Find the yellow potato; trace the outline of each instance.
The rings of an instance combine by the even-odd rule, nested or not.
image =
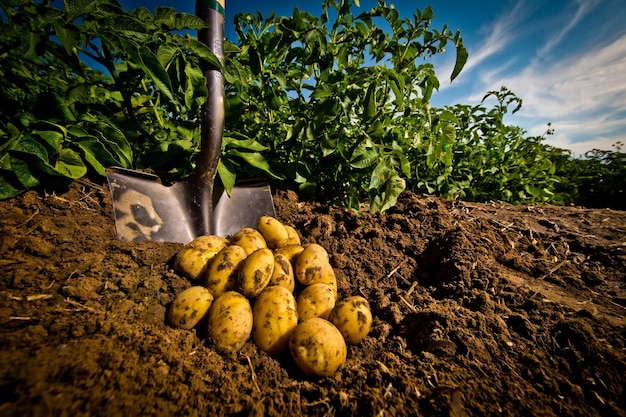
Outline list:
[[[209,290],[201,286],[192,286],[181,292],[170,306],[168,314],[168,321],[172,327],[190,330],[198,325],[206,316],[214,299]]]
[[[267,248],[261,248],[250,254],[242,263],[238,275],[238,286],[241,293],[248,297],[255,297],[260,294],[263,289],[267,286],[272,276],[274,268],[274,256],[271,250]]]
[[[264,289],[260,294],[255,302],[253,310],[253,328],[252,337],[257,347],[271,355],[279,355],[288,349],[291,334],[298,323],[298,316],[296,308],[296,301],[290,290],[280,286],[271,286]]]
[[[298,244],[289,244],[275,250],[273,254],[279,254],[283,255],[289,260],[293,267],[295,267],[295,262],[298,256],[304,249],[304,247]]]
[[[274,269],[268,285],[271,286],[278,285],[283,287],[287,289],[291,292],[293,292],[295,288],[295,279],[292,266],[286,256],[279,253],[274,253]]]
[[[320,279],[313,282],[313,284],[318,283],[323,283],[328,285],[332,288],[335,298],[337,298],[337,283],[336,276],[332,267],[329,263],[323,270],[322,275]]]
[[[230,353],[239,351],[250,337],[252,331],[253,321],[252,309],[250,303],[247,298],[238,292],[234,291],[227,291],[214,300],[208,314],[207,323],[207,335],[209,339],[218,350],[225,353]]]
[[[257,227],[258,230],[264,238],[267,243],[267,248],[274,249],[279,248],[288,244],[289,238],[289,234],[286,228],[280,221],[273,217],[265,215],[261,217],[258,222]]]
[[[318,282],[326,271],[329,264],[329,257],[327,252],[321,245],[315,244],[306,244],[303,250],[297,257],[295,267],[295,275],[297,280],[304,285],[309,285]]]
[[[177,254],[174,261],[174,267],[176,271],[185,275],[193,281],[203,278],[206,272],[208,265],[215,255],[227,245],[228,241],[226,238],[214,235],[204,235],[198,237],[189,243],[180,251]]]
[[[226,291],[232,290],[236,290],[238,286],[237,275],[242,261],[246,259],[247,255],[244,249],[237,245],[229,245],[219,251],[210,263],[207,269],[205,283],[206,287],[210,290],[214,297],[217,297]]]
[[[331,376],[344,364],[347,356],[347,349],[345,341],[338,329],[330,322],[321,318],[312,318],[298,324],[291,335],[289,346],[290,353],[296,364],[305,374],[312,376],[326,377]]]
[[[372,322],[372,316],[369,304],[366,299],[360,296],[352,296],[337,302],[335,307],[331,312],[328,319],[337,327],[343,336],[347,344],[356,344],[366,337],[370,329]]]
[[[297,298],[297,308],[299,320],[302,321],[315,317],[320,317],[326,319],[335,306],[336,301],[336,297],[331,286],[324,283],[317,283],[305,287],[300,293]]]
[[[246,252],[248,256],[255,251],[262,248],[267,248],[267,243],[264,238],[262,234],[257,230],[253,228],[247,227],[243,228],[236,233],[230,237],[230,243],[236,245],[241,246]]]
[[[288,240],[287,245],[291,245],[293,244],[297,245],[301,245],[301,240],[299,234],[295,228],[291,226],[287,225],[285,225],[285,227],[288,233]]]

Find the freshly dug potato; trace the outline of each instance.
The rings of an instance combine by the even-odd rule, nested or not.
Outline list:
[[[337,327],[343,336],[347,344],[356,344],[366,337],[370,329],[372,322],[372,316],[369,304],[366,299],[360,296],[352,296],[338,301],[335,307],[331,312],[328,319]]]
[[[323,283],[328,285],[332,288],[335,298],[337,298],[337,283],[336,276],[332,267],[329,263],[323,270],[322,275],[320,279],[313,283]]]
[[[242,261],[246,259],[247,255],[245,251],[241,246],[235,245],[229,245],[219,251],[210,263],[207,269],[205,283],[206,287],[210,290],[214,297],[217,297],[226,291],[232,290],[236,290],[238,286],[237,275]]]
[[[328,267],[329,263],[329,257],[327,252],[321,245],[312,243],[305,245],[303,250],[297,257],[295,267],[295,276],[299,282],[305,285],[309,285],[319,281]]]
[[[227,291],[214,300],[208,314],[207,323],[207,333],[208,337],[219,351],[226,353],[236,352],[240,350],[251,335],[253,323],[252,309],[250,303],[247,298],[238,292],[234,291]]]
[[[301,240],[299,235],[295,228],[291,226],[287,225],[285,225],[285,227],[288,233],[288,240],[287,244],[289,245],[293,245],[293,244],[297,245],[301,245]]]
[[[274,268],[274,256],[272,251],[267,248],[261,248],[250,254],[242,263],[238,275],[238,286],[241,293],[248,297],[255,297],[260,294],[263,289],[267,286],[272,276]]]
[[[280,254],[285,256],[289,260],[293,267],[295,267],[295,261],[300,253],[304,250],[304,247],[298,244],[289,244],[275,250],[274,253],[275,255]]]
[[[298,323],[298,316],[296,308],[296,301],[291,291],[281,286],[271,286],[264,289],[260,294],[255,302],[253,309],[253,328],[252,337],[257,347],[271,355],[279,355],[288,349],[291,334]]]
[[[267,248],[267,243],[262,235],[259,231],[251,227],[247,227],[243,228],[236,233],[230,237],[230,243],[236,245],[240,246],[246,251],[247,255],[249,255],[258,249]]]
[[[190,330],[195,327],[206,317],[214,298],[210,291],[206,288],[201,286],[192,286],[181,292],[170,306],[168,314],[168,321],[172,327]]]
[[[305,287],[300,293],[297,298],[297,308],[299,320],[302,321],[315,317],[320,317],[326,319],[335,306],[336,300],[336,296],[331,286],[324,283],[317,283]]]
[[[330,322],[321,318],[312,318],[298,324],[294,330],[290,338],[289,349],[292,357],[299,368],[308,375],[323,377],[332,376],[345,362],[347,355],[347,349],[345,341],[338,329]]]
[[[279,253],[274,253],[274,269],[268,285],[271,286],[278,285],[283,287],[287,289],[293,293],[295,286],[295,279],[292,266],[286,256]]]
[[[180,251],[177,254],[174,261],[174,267],[176,271],[185,275],[191,280],[195,281],[204,277],[208,265],[215,255],[227,245],[228,241],[226,238],[215,235],[204,235],[198,237],[189,243]]]
[[[258,222],[257,227],[258,230],[264,238],[267,243],[267,248],[274,249],[279,248],[288,244],[289,238],[289,234],[286,228],[280,221],[273,217],[265,215],[261,217]]]

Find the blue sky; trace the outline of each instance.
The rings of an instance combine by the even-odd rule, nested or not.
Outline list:
[[[399,0],[386,2],[394,5],[403,16],[411,16],[416,9],[431,5],[436,16],[432,23],[438,29],[447,24],[452,31],[460,30],[470,54],[466,67],[451,85],[449,77],[454,64],[455,52],[452,46],[443,54],[432,60],[441,83],[440,92],[433,94],[432,105],[477,104],[487,92],[505,86],[523,99],[523,107],[517,114],[507,116],[505,122],[522,127],[531,135],[543,135],[550,121],[556,133],[547,137],[546,143],[570,150],[579,155],[594,148],[612,149],[612,144],[619,140],[626,143],[626,22],[626,6],[623,0],[442,0],[423,1]],[[281,15],[291,15],[294,7],[319,15],[321,11],[321,0],[273,1],[226,1],[226,36],[233,39],[232,17],[239,11],[260,12],[265,16],[271,12]],[[174,7],[180,11],[194,13],[195,0],[180,0],[176,2],[140,0],[120,0],[121,4],[129,10],[142,5],[152,10],[157,5]],[[361,0],[361,9],[368,10],[376,0]]]

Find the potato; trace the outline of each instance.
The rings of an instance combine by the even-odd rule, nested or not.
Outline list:
[[[284,255],[288,259],[292,265],[292,267],[295,267],[295,262],[298,256],[304,249],[304,247],[298,244],[289,244],[275,250],[274,253],[275,255],[280,254]]]
[[[190,330],[195,327],[206,317],[214,298],[209,290],[201,286],[192,286],[181,292],[170,306],[168,314],[168,321],[172,327]]]
[[[238,274],[238,286],[241,293],[248,297],[255,297],[260,294],[263,289],[267,286],[272,276],[274,268],[274,256],[271,250],[267,248],[261,248],[252,253],[243,261]]]
[[[288,240],[287,245],[301,245],[301,240],[299,235],[296,229],[291,226],[287,225],[285,225],[285,229],[287,230],[288,236]]]
[[[273,217],[265,215],[260,218],[257,225],[258,230],[264,238],[267,243],[267,247],[271,249],[279,248],[288,244],[289,238],[289,234],[286,228],[280,221]]]
[[[236,233],[230,237],[230,243],[236,245],[241,246],[246,252],[248,256],[255,251],[262,248],[267,248],[267,243],[261,233],[257,230],[253,228],[247,227],[240,230]]]
[[[323,274],[327,269],[329,264],[329,257],[327,251],[320,245],[314,243],[305,245],[303,251],[297,256],[295,267],[295,276],[299,282],[305,285],[309,285],[318,282],[322,278]]]
[[[198,237],[189,243],[180,251],[177,254],[174,261],[174,267],[176,271],[187,276],[190,280],[195,281],[199,279],[204,278],[208,265],[215,255],[227,245],[228,241],[226,238],[215,235],[204,235]]]
[[[288,349],[291,334],[298,323],[298,316],[296,308],[296,301],[291,291],[281,286],[272,286],[264,289],[260,294],[255,302],[253,309],[253,328],[252,337],[257,347],[271,355],[279,355]]]
[[[292,266],[286,256],[279,253],[274,253],[274,268],[273,273],[268,284],[270,286],[278,285],[283,287],[287,289],[291,292],[293,292],[295,288],[295,279]]]
[[[313,283],[323,283],[328,285],[332,288],[335,298],[337,298],[337,283],[336,276],[332,267],[329,263],[323,270],[322,275],[320,279]]]
[[[208,314],[207,323],[207,335],[217,349],[224,353],[231,353],[239,351],[250,337],[252,330],[253,322],[252,309],[250,303],[247,298],[238,292],[234,291],[227,291],[214,300]]]
[[[205,285],[216,298],[226,291],[238,289],[238,284],[237,277],[241,263],[247,256],[245,250],[241,247],[237,245],[228,245],[219,252],[210,263],[207,269],[205,277]]]
[[[370,329],[372,322],[372,316],[369,304],[366,299],[360,296],[352,296],[338,301],[335,307],[331,312],[328,319],[337,327],[343,336],[347,344],[354,344],[359,342],[366,337]]]
[[[338,329],[330,322],[321,318],[312,318],[298,324],[291,335],[289,346],[290,354],[299,368],[307,375],[323,377],[332,376],[345,362],[347,355],[347,349],[345,341]]]
[[[331,286],[324,283],[317,283],[305,287],[300,293],[297,298],[297,308],[299,320],[302,321],[315,317],[320,317],[326,319],[335,306],[336,300],[336,296]]]

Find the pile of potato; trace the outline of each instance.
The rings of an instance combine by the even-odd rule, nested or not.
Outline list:
[[[176,256],[174,266],[177,271],[187,276],[194,285],[179,294],[170,307],[168,315],[169,324],[177,328],[190,329],[206,325],[207,337],[218,350],[226,353],[238,351],[251,338],[258,348],[275,357],[288,350],[298,367],[307,374],[313,376],[330,376],[346,362],[347,344],[359,343],[368,333],[373,319],[368,302],[362,296],[353,296],[338,300],[336,276],[329,262],[329,255],[323,247],[313,243],[303,245],[295,229],[270,216],[260,218],[257,228],[245,228],[228,238],[212,235],[200,236],[184,247]]]

